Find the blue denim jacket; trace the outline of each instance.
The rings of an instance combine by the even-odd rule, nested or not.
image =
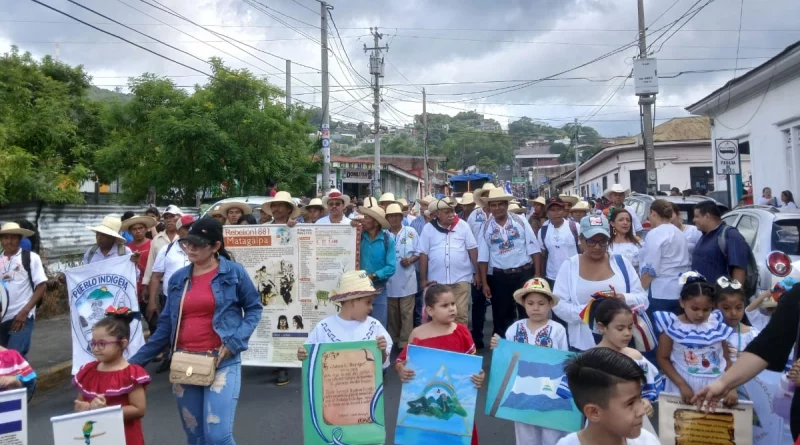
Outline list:
[[[233,355],[232,359],[238,360],[241,352],[247,349],[249,338],[255,329],[261,318],[262,308],[258,292],[242,265],[220,257],[218,271],[212,279],[211,284],[216,303],[212,321],[214,330],[220,337],[223,343]],[[176,332],[179,312],[185,281],[190,278],[191,265],[174,272],[169,282],[167,299],[158,320],[158,328],[143,347],[128,362],[144,365],[169,346],[171,356]]]

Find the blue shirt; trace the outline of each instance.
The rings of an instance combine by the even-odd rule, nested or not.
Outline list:
[[[380,282],[384,282],[394,275],[396,266],[395,263],[395,242],[392,236],[387,236],[386,230],[381,230],[373,241],[365,230],[362,233],[360,251],[360,269],[365,271],[369,274],[375,274]]]
[[[411,227],[415,229],[415,230],[418,234],[422,233],[422,231],[425,225],[426,224],[424,215],[421,214],[411,223]]]
[[[731,276],[731,269],[735,267],[745,270],[748,265],[749,247],[739,231],[732,227],[725,232],[727,253],[721,251],[718,237],[721,231],[727,224],[723,222],[715,229],[702,235],[693,252],[692,259],[692,269],[704,276],[710,283],[714,283],[720,276]]]

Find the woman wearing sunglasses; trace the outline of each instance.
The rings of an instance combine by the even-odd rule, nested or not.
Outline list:
[[[552,310],[567,326],[570,350],[585,351],[595,346],[601,339],[600,335],[594,336],[588,324],[584,322],[581,313],[591,300],[597,298],[616,298],[626,302],[630,306],[647,305],[647,297],[634,267],[628,260],[621,256],[608,254],[610,234],[609,222],[604,215],[589,215],[580,220],[580,233],[581,253],[570,258],[562,264],[556,279],[553,291],[561,300]]]
[[[223,246],[222,225],[212,218],[203,218],[193,223],[187,235],[178,242],[191,263],[173,274],[168,285],[167,301],[159,317],[159,326],[148,342],[129,362],[144,365],[165,348],[169,347],[171,357],[177,353],[203,356],[213,361],[216,368],[214,380],[207,386],[174,383],[173,388],[188,444],[215,444],[236,445],[233,436],[233,421],[241,383],[241,352],[247,349],[249,339],[261,318],[262,308],[258,292],[242,266],[232,261]],[[215,418],[218,422],[207,422]]]

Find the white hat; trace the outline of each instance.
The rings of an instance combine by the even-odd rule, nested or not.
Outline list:
[[[487,203],[504,201],[507,202],[514,200],[513,196],[506,193],[503,189],[499,188],[490,189],[487,195],[481,197],[481,202]]]
[[[329,297],[330,301],[336,303],[362,298],[379,294],[382,290],[375,288],[366,271],[361,270],[345,272],[340,278],[336,289],[332,290]]]
[[[517,290],[513,293],[513,297],[516,302],[521,305],[524,305],[524,300],[525,296],[531,293],[537,293],[542,294],[550,298],[552,302],[552,307],[559,303],[559,297],[553,294],[547,281],[541,278],[533,278],[524,283],[523,287]]]
[[[112,216],[105,216],[101,222],[100,225],[92,227],[87,225],[86,228],[92,231],[114,237],[121,240],[126,241],[124,237],[120,235],[121,225],[122,224],[120,218]]]
[[[169,205],[162,214],[171,214],[180,216],[184,214],[183,213],[182,210],[178,207],[174,205]]]
[[[261,209],[265,214],[272,216],[271,204],[276,203],[280,202],[288,204],[292,207],[292,211],[289,217],[292,218],[296,218],[300,215],[300,210],[297,206],[289,192],[283,191],[278,191],[272,200],[263,203]]]
[[[444,199],[436,200],[429,204],[428,210],[431,212],[434,212],[439,210],[454,209],[454,205]]]
[[[474,194],[470,192],[467,192],[462,195],[460,203],[463,206],[469,205],[476,204],[476,202],[474,198]]]
[[[401,205],[395,202],[388,205],[385,211],[385,216],[393,215],[403,215],[403,211]]]
[[[229,210],[234,208],[239,209],[243,212],[243,215],[249,215],[253,213],[253,208],[248,204],[244,202],[238,202],[230,202],[224,203],[219,206],[219,212],[227,218],[227,214]]]
[[[431,195],[430,194],[420,199],[417,199],[416,201],[421,204],[428,205],[436,199]]]
[[[544,197],[540,196],[538,197],[529,201],[533,203],[543,205],[541,206],[546,206],[546,201]]]
[[[393,203],[398,202],[395,198],[394,194],[392,193],[385,193],[383,194],[382,194],[378,201],[380,203]]]
[[[590,209],[588,202],[581,200],[571,208],[570,211],[589,211]]]
[[[327,207],[328,201],[333,199],[335,200],[337,199],[342,201],[345,208],[350,204],[350,197],[344,194],[337,189],[331,189],[327,195],[322,198],[322,202],[325,207]]]
[[[483,208],[487,204],[482,201],[483,196],[491,190],[496,188],[494,184],[489,182],[485,182],[482,187],[476,190],[473,195],[475,203]]]
[[[520,206],[516,203],[510,203],[508,209],[509,212],[519,214],[523,214],[527,212],[525,208]]]
[[[558,196],[563,201],[573,206],[577,204],[580,200],[580,198],[576,196],[566,195],[567,194],[562,194]]]
[[[121,226],[121,230],[127,231],[133,226],[139,224],[143,224],[147,230],[155,226],[159,223],[153,217],[147,216],[134,216],[122,222]]]
[[[401,205],[401,207],[408,207],[409,205],[407,200],[403,198],[401,198],[397,200],[397,203]]]
[[[364,202],[364,206],[358,207],[358,212],[363,215],[369,216],[376,220],[384,229],[388,229],[390,225],[385,217],[385,213],[384,209],[379,206],[377,200],[372,197],[367,197]]]
[[[15,222],[9,222],[4,224],[0,228],[0,235],[19,235],[24,238],[32,236],[36,233],[32,231],[27,229],[22,228]]]
[[[313,207],[318,207],[324,209],[325,207],[323,204],[322,200],[318,198],[315,198],[310,200],[308,204],[305,206],[306,208]]]
[[[613,184],[610,188],[605,191],[603,195],[606,199],[611,199],[610,197],[611,193],[622,193],[626,196],[630,194],[630,189],[624,189],[622,185],[618,184]]]

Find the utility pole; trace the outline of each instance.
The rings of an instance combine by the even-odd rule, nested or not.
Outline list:
[[[285,71],[286,77],[286,101],[285,99],[287,114],[288,112],[288,119],[291,120],[291,103],[292,105],[291,98],[291,61],[287,59],[286,62],[286,67]]]
[[[372,49],[373,53],[370,57],[370,74],[374,76],[373,84],[374,98],[373,108],[374,110],[374,128],[373,132],[375,139],[374,173],[373,176],[373,195],[377,197],[381,195],[381,184],[380,143],[380,78],[384,76],[384,61],[380,54],[380,50],[388,50],[388,47],[379,47],[379,40],[384,36],[379,33],[377,27],[373,28],[371,26],[370,31],[374,38],[374,47],[368,48],[364,45],[365,52]]]
[[[424,156],[424,169],[425,191],[424,195],[428,195],[431,189],[430,186],[429,172],[428,163],[429,163],[428,156],[428,127],[426,105],[426,90],[427,89],[423,88],[423,117],[422,115],[424,130],[423,138]]]
[[[574,121],[575,131],[575,136],[573,140],[573,146],[575,157],[575,180],[577,191],[578,198],[581,197],[580,178],[580,174],[579,170],[580,166],[580,151],[578,148],[579,131],[578,120],[576,117]]]
[[[655,95],[647,94],[643,94],[639,96],[639,104],[642,110],[643,124],[642,135],[645,154],[645,164],[647,184],[647,194],[654,196],[656,195],[658,186],[653,136],[652,106],[655,102]],[[638,0],[639,52],[640,50],[639,59],[647,59],[646,32],[643,0]]]
[[[330,8],[326,2],[320,1],[321,28],[321,54],[322,88],[322,112],[321,135],[323,162],[321,178],[321,192],[326,195],[330,188],[330,134],[329,97],[330,93],[329,82],[328,59],[328,9]],[[287,82],[289,82],[289,76],[287,72]]]

